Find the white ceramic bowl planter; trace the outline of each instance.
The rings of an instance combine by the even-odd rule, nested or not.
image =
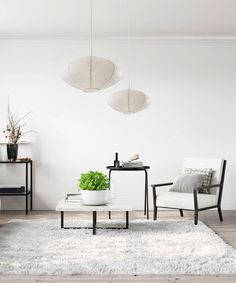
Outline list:
[[[107,190],[93,191],[87,190],[83,190],[81,191],[82,197],[84,204],[89,205],[102,205],[106,204],[107,200]]]
[[[86,173],[82,173],[79,180],[78,181],[78,188],[81,192],[83,203],[86,205],[102,205],[106,204],[108,200],[108,196],[109,180],[106,175],[101,172],[95,171],[90,171]]]

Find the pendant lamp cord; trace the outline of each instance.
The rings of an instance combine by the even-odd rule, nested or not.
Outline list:
[[[131,24],[130,20],[131,16],[130,9],[130,3],[129,5],[130,0],[126,0],[127,6],[127,12],[128,20],[127,18],[128,25],[127,29],[128,41],[128,113],[130,110],[130,84],[131,86],[130,79],[130,71],[131,51]]]
[[[90,10],[91,8],[90,15],[90,55],[93,56],[93,0],[91,0],[90,3]]]
[[[128,89],[130,89],[130,64],[131,58],[130,60],[131,52],[131,30],[130,32],[131,28],[130,17],[131,16],[130,13],[130,6],[129,1],[131,0],[126,0],[127,6],[127,14],[128,18],[127,21],[128,23],[127,28],[128,44]]]
[[[93,84],[93,75],[92,70],[93,50],[93,0],[90,0],[90,65],[89,69],[90,77],[89,75],[90,81],[90,87],[92,90]]]

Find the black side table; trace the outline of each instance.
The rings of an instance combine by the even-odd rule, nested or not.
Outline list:
[[[145,175],[145,188],[144,205],[144,215],[147,215],[147,219],[149,219],[149,210],[148,193],[148,175],[147,170],[150,169],[150,166],[146,166],[133,168],[128,168],[120,166],[118,167],[110,166],[105,167],[108,169],[109,169],[109,181],[111,181],[111,175],[112,171],[144,171]],[[109,215],[110,217],[110,212]]]
[[[0,164],[13,164],[11,165],[25,164],[25,192],[19,193],[1,193],[0,191],[0,196],[24,196],[25,198],[25,212],[27,216],[28,214],[28,198],[30,195],[30,209],[32,212],[33,208],[33,188],[32,171],[32,164],[33,164],[32,160],[28,160],[30,161],[0,161]],[[29,178],[30,175],[30,180]]]

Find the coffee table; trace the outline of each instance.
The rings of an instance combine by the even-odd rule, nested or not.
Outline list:
[[[118,201],[114,201],[111,203],[105,205],[97,206],[91,206],[85,205],[81,202],[66,202],[64,197],[58,204],[56,207],[56,211],[60,211],[61,213],[61,228],[64,229],[92,229],[92,234],[96,236],[96,229],[128,229],[129,227],[129,212],[133,210],[132,209],[131,206],[123,204],[122,203]],[[97,212],[108,212],[110,211],[121,211],[126,212],[126,225],[123,227],[97,227]],[[64,226],[64,212],[74,212],[92,212],[92,227],[72,227]]]

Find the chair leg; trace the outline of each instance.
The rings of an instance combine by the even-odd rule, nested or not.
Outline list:
[[[153,220],[157,220],[157,208],[158,207],[154,206],[154,209],[153,214],[154,212],[153,216]]]
[[[197,225],[198,223],[198,210],[195,210],[194,213],[194,224]]]
[[[182,217],[184,217],[183,210],[181,209],[179,209],[180,215]]]
[[[220,206],[218,208],[218,212],[221,223],[223,220],[222,211]]]

